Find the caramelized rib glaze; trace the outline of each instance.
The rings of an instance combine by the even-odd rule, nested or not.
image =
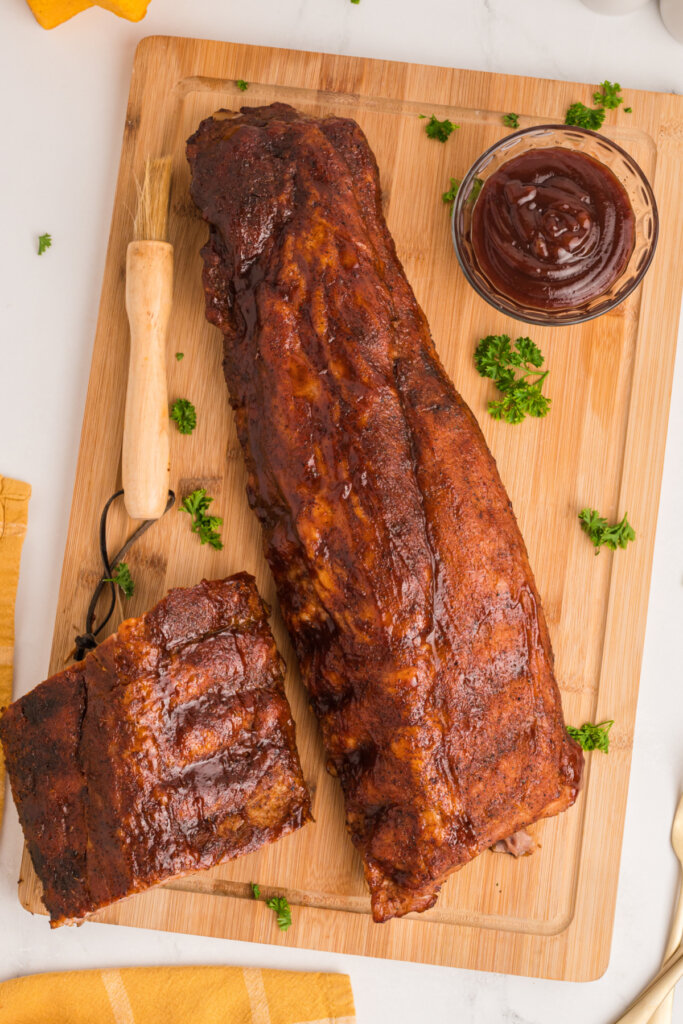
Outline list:
[[[581,775],[582,751],[566,736],[548,632],[522,538],[492,456],[473,416],[450,382],[437,356],[424,316],[405,277],[382,215],[377,165],[363,133],[351,119],[306,117],[282,103],[206,120],[188,142],[193,198],[211,227],[203,252],[207,318],[224,333],[224,369],[248,470],[248,498],[262,525],[265,549],[310,699],[321,724],[331,770],[344,788],[348,832],[362,856],[376,921],[431,907],[446,876],[492,844],[542,817],[558,813],[575,801]]]
[[[226,580],[206,581],[192,588],[173,590],[145,616],[123,622],[119,630],[77,664],[52,677],[9,707],[0,720],[0,733],[16,805],[53,926],[77,921],[110,903],[181,874],[208,867],[253,851],[310,821],[310,803],[296,751],[294,726],[283,687],[282,667],[253,578],[240,573]]]

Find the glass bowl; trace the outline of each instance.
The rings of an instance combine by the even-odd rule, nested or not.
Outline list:
[[[616,144],[604,136],[583,128],[560,125],[543,125],[521,130],[505,137],[485,151],[470,168],[459,187],[452,214],[452,236],[457,257],[467,280],[483,299],[499,311],[524,322],[543,325],[566,325],[584,322],[610,311],[624,300],[638,285],[649,267],[655,251],[658,234],[658,216],[656,203],[650,184],[634,159]],[[564,309],[543,310],[512,298],[497,289],[479,268],[471,241],[472,212],[482,184],[507,161],[531,149],[552,147],[559,146],[585,153],[607,166],[624,186],[632,206],[635,218],[635,242],[633,252],[624,270],[607,291],[578,305]]]

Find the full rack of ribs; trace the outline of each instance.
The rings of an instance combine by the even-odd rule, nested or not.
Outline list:
[[[565,732],[548,631],[520,531],[483,434],[440,364],[426,320],[408,284],[382,214],[377,163],[362,132],[352,119],[306,117],[282,103],[206,119],[188,142],[192,197],[211,229],[203,254],[207,318],[224,333],[224,370],[248,471],[247,496],[262,525],[266,553],[312,705],[320,721],[331,769],[343,786],[348,831],[362,857],[376,922],[431,907],[446,876],[493,844],[541,818],[563,811],[576,800],[583,754]]]
[[[295,730],[283,685],[282,666],[253,577],[242,574],[172,591],[145,616],[124,621],[118,631],[79,662],[47,680],[7,709],[0,720],[0,733],[16,805],[53,927],[74,922],[113,902],[175,876],[214,865],[252,851],[299,828],[310,819],[310,803],[295,745]]]

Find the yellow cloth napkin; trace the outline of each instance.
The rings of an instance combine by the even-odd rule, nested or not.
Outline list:
[[[36,19],[43,28],[49,29],[53,28],[81,12],[94,6],[99,6],[123,18],[133,21],[140,21],[145,15],[149,0],[28,0],[29,5]]]
[[[19,575],[21,551],[27,526],[28,504],[31,492],[30,485],[0,476],[0,710],[11,702],[12,694],[15,598]],[[5,772],[2,751],[0,747],[0,826],[2,822],[5,789],[4,780]]]
[[[291,972],[250,968],[202,966],[191,967],[145,968],[80,971],[34,975],[0,983],[0,1024],[170,1024],[355,1024],[355,1013],[350,982],[347,975]]]

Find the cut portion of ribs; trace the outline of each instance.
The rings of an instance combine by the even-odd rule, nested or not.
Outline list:
[[[565,733],[548,632],[522,537],[483,434],[439,362],[425,318],[407,281],[382,215],[377,165],[364,135],[351,119],[312,119],[281,103],[204,121],[188,143],[193,198],[211,227],[203,252],[207,318],[224,333],[224,368],[248,471],[248,499],[259,518],[282,609],[329,755],[329,766],[344,788],[348,832],[362,856],[376,921],[431,907],[446,876],[503,837],[574,803],[583,765],[581,749]]]
[[[52,677],[9,707],[0,720],[0,733],[16,806],[53,926],[72,923],[117,900],[183,873],[209,867],[253,851],[310,821],[310,803],[295,745],[295,729],[283,687],[282,666],[253,577],[240,574],[224,580],[206,581],[192,588],[174,590],[142,618],[125,620],[117,631],[79,663]]]

